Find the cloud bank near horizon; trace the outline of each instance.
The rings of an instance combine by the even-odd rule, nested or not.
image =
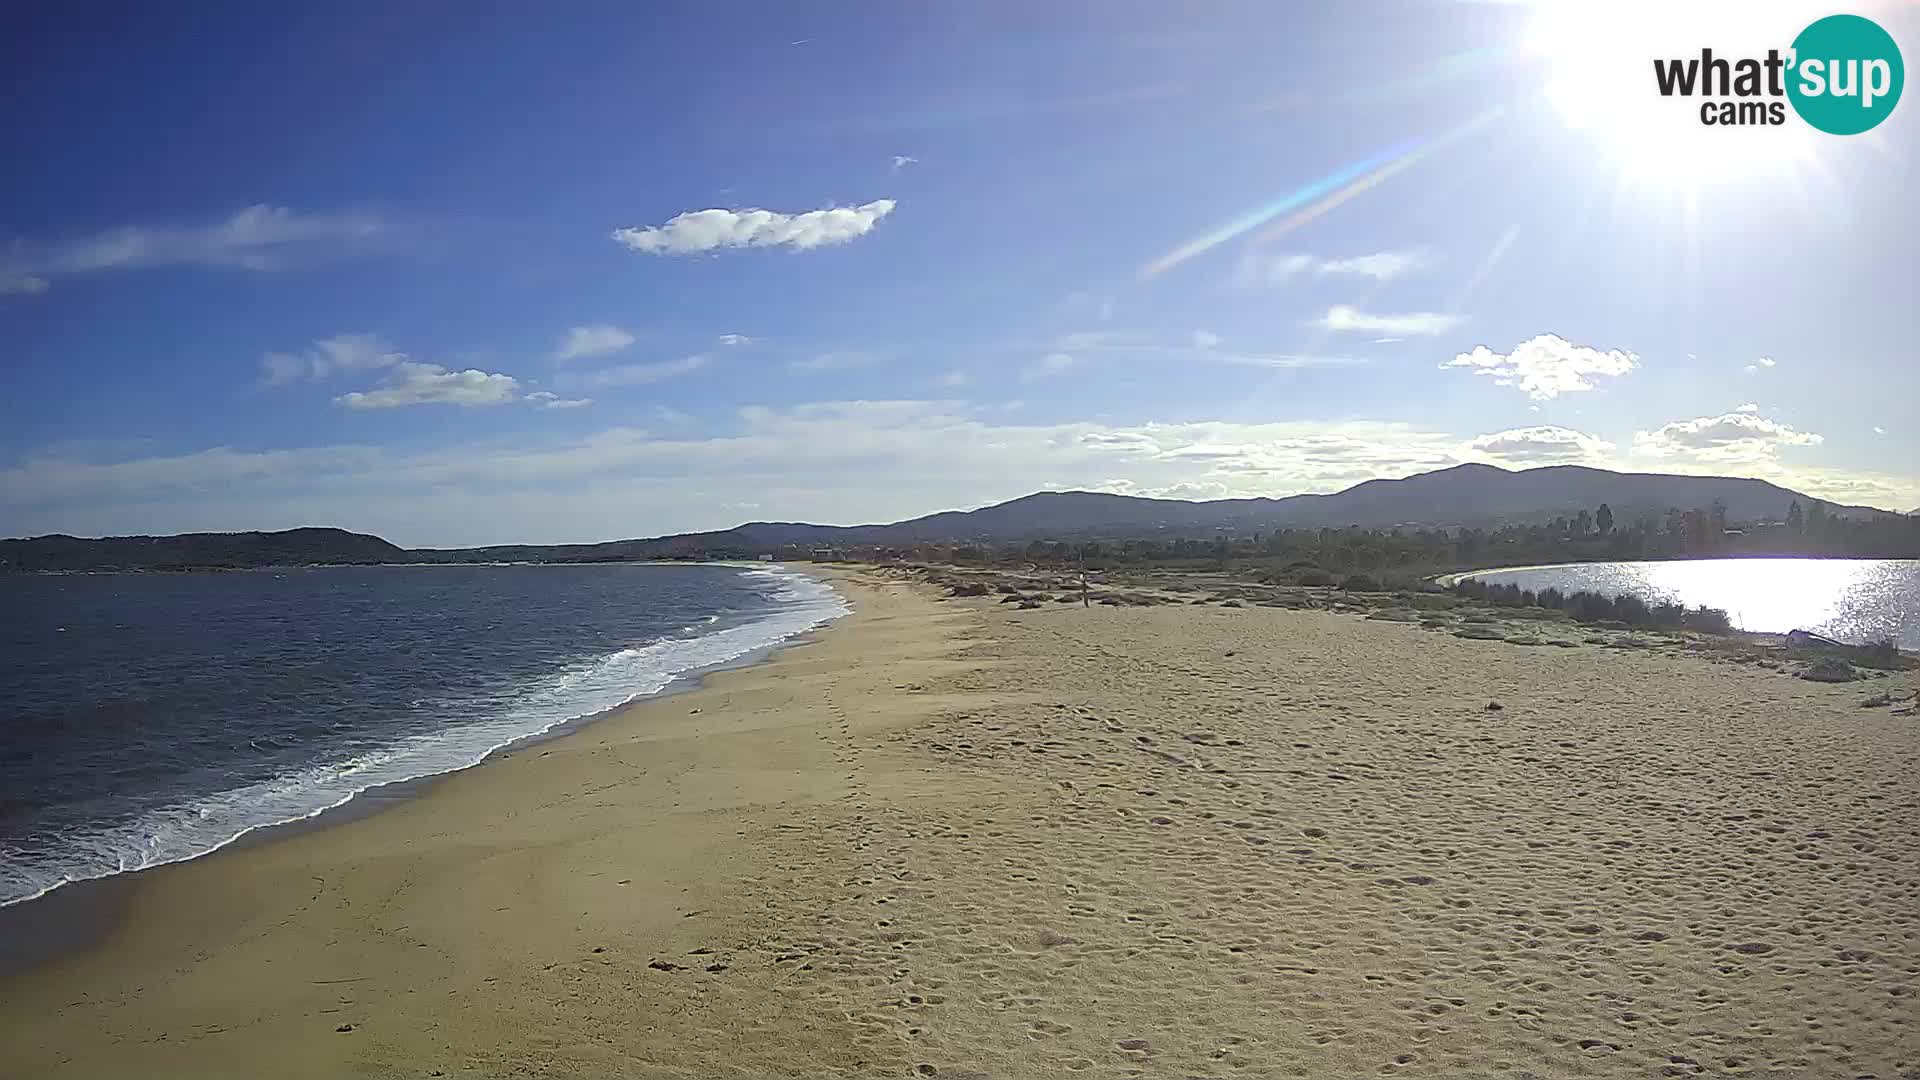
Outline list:
[[[689,434],[686,418],[662,413],[647,426],[614,426],[545,441],[481,440],[438,449],[400,450],[355,444],[258,451],[228,446],[120,460],[96,460],[69,452],[44,452],[0,473],[0,515],[15,535],[61,532],[91,535],[332,525],[373,532],[408,546],[585,541],[725,528],[753,518],[855,524],[983,505],[1039,490],[1073,488],[1194,499],[1336,491],[1367,479],[1398,477],[1475,460],[1515,467],[1566,462],[1630,468],[1606,439],[1551,425],[1464,436],[1420,424],[1382,421],[1238,423],[1014,423],[1006,410],[959,400],[828,401],[735,409],[726,434]],[[1722,417],[1675,422],[1652,432],[1660,471],[1751,474],[1838,502],[1901,507],[1920,503],[1920,492],[1908,477],[1791,466],[1776,447],[1808,447],[1817,436],[1773,424],[1765,429]],[[412,397],[465,397],[475,404],[502,404],[517,397],[486,373],[404,368],[382,398],[357,408],[392,408]],[[1726,447],[1755,439],[1777,446],[1729,468]],[[713,495],[722,483],[742,501],[724,502]],[[520,399],[554,407],[541,390]]]

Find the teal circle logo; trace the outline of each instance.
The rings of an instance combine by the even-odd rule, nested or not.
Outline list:
[[[1879,24],[1858,15],[1844,14],[1825,17],[1807,26],[1793,41],[1792,70],[1786,92],[1795,111],[1810,125],[1824,132],[1839,135],[1859,134],[1875,127],[1890,114],[1900,98],[1904,82],[1902,55],[1892,37]]]

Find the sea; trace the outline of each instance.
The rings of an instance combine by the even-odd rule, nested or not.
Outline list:
[[[599,564],[325,567],[230,572],[0,575],[0,906],[31,899],[64,885],[199,857],[260,828],[312,818],[376,787],[467,768],[500,749],[664,691],[704,670],[752,657],[849,611],[830,586],[782,566]]]
[[[1533,591],[1553,587],[1568,593],[1583,590],[1608,595],[1631,594],[1649,602],[1673,602],[1724,609],[1736,627],[1752,632],[1783,633],[1799,628],[1857,645],[1891,638],[1902,649],[1920,649],[1920,560],[1747,558],[1729,559],[1589,563],[1484,572],[1465,575],[1492,584],[1513,584]]]

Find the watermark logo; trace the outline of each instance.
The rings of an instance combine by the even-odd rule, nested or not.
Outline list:
[[[1788,103],[1799,117],[1817,130],[1838,135],[1858,134],[1874,128],[1893,112],[1904,86],[1904,65],[1896,42],[1879,24],[1858,15],[1843,14],[1824,17],[1803,29],[1786,53],[1770,48],[1764,57],[1727,58],[1703,47],[1699,56],[1653,60],[1656,86],[1662,97],[1703,97],[1699,110],[1700,123],[1710,126],[1784,125]]]
[[[1788,98],[1801,118],[1817,129],[1831,134],[1850,135],[1868,131],[1884,120],[1898,103],[1905,82],[1902,56],[1892,37],[1879,24],[1860,16],[1842,14],[1819,19],[1801,32],[1793,43],[1797,77],[1788,81]]]

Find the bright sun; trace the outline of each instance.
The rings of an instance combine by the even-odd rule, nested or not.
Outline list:
[[[1822,12],[1800,0],[1742,0],[1738,3],[1686,0],[1617,0],[1607,3],[1584,0],[1544,0],[1536,5],[1525,44],[1548,68],[1543,94],[1570,127],[1592,133],[1607,156],[1618,162],[1622,184],[1690,191],[1811,164],[1812,141],[1808,128],[1788,109],[1786,124],[1721,128],[1700,123],[1701,98],[1661,97],[1655,85],[1652,62],[1656,58],[1698,57],[1703,46],[1726,58],[1764,57],[1769,47],[1785,51],[1798,31]]]

